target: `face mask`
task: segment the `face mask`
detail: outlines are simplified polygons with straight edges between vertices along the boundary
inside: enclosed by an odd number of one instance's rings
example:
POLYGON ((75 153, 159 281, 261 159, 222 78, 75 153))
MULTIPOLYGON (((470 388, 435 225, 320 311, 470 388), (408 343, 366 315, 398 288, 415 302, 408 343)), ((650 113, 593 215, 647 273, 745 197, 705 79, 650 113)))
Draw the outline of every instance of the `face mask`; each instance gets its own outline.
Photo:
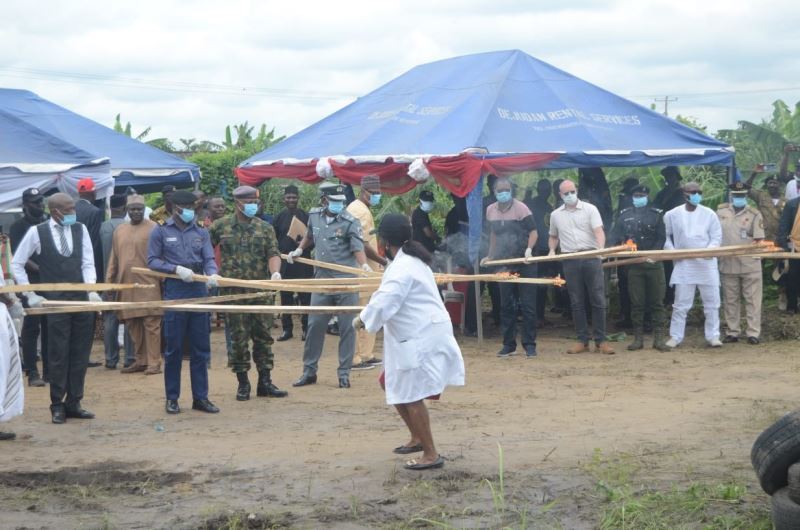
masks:
POLYGON ((69 226, 74 225, 77 221, 76 214, 64 214, 61 223, 62 226, 69 226))
POLYGON ((192 222, 195 218, 195 214, 194 210, 187 208, 183 208, 179 215, 182 221, 187 224, 192 222))
POLYGON ((702 201, 702 194, 698 193, 693 193, 689 195, 689 203, 696 206, 700 204, 702 201))
POLYGON ((565 204, 570 205, 574 205, 578 202, 578 198, 576 193, 569 193, 571 194, 566 194, 562 196, 562 198, 565 204))
POLYGON ((747 205, 747 201, 746 197, 735 197, 732 199, 732 203, 735 208, 743 208, 747 205))
POLYGON ((25 207, 29 216, 33 218, 41 218, 44 214, 44 209, 40 207, 31 205, 29 205, 25 207))
POLYGON ((510 191, 499 191, 501 192, 496 192, 495 196, 498 202, 502 203, 506 203, 512 200, 512 195, 510 191))
POLYGON ((328 201, 328 206, 327 208, 330 213, 337 215, 343 211, 344 207, 344 203, 341 201, 328 201))
POLYGON ((247 217, 250 218, 254 217, 257 213, 258 209, 258 204, 252 203, 248 203, 243 205, 242 210, 243 214, 247 217))
POLYGON ((433 208, 433 202, 429 201, 420 201, 420 207, 422 211, 426 212, 430 212, 433 208))
POLYGON ((377 206, 380 202, 381 198, 381 194, 379 193, 374 193, 370 195, 370 206, 377 206))
POLYGON ((632 200, 633 205, 637 208, 641 208, 646 206, 648 202, 648 197, 644 196, 645 197, 633 197, 632 200))

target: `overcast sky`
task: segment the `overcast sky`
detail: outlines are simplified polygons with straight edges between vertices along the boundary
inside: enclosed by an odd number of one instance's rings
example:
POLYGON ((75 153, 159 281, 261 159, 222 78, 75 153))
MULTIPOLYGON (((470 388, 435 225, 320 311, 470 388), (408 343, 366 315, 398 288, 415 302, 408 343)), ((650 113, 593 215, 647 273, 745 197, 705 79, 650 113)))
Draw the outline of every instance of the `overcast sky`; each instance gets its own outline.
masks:
POLYGON ((756 121, 770 114, 772 101, 780 98, 792 105, 800 100, 800 16, 796 1, 766 0, 757 2, 705 0, 640 1, 407 0, 401 1, 198 1, 140 0, 133 2, 1 0, 0 11, 0 87, 25 88, 110 127, 117 112, 133 124, 134 133, 152 125, 151 137, 194 138, 221 142, 225 125, 245 122, 274 126, 279 134, 293 134, 420 63, 476 52, 517 48, 584 79, 644 105, 664 96, 679 98, 670 103, 670 113, 691 116, 715 129, 735 127, 737 119, 756 121))

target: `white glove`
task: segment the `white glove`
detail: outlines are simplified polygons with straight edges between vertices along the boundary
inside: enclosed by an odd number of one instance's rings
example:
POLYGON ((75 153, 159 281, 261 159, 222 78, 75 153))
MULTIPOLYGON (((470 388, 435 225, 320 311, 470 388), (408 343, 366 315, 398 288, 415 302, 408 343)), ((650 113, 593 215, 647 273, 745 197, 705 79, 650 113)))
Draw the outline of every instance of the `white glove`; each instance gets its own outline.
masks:
POLYGON ((179 276, 182 281, 189 283, 193 282, 193 274, 194 274, 192 270, 186 267, 180 266, 176 266, 175 274, 179 276))
POLYGON ((294 250, 288 253, 287 256, 286 260, 289 264, 293 264, 294 262, 294 258, 302 256, 303 250, 298 247, 294 250))
POLYGON ((12 319, 22 319, 25 315, 24 309, 20 301, 16 300, 12 305, 8 307, 8 311, 12 319))
POLYGON ((90 292, 88 295, 89 302, 95 303, 103 301, 100 295, 96 292, 90 292))
POLYGON ((366 272, 373 272, 373 270, 368 263, 365 262, 365 263, 361 265, 361 269, 366 272))
POLYGON ((47 301, 47 299, 39 295, 34 292, 26 292, 29 307, 42 307, 43 302, 47 301))
POLYGON ((273 272, 270 279, 274 281, 283 279, 280 273, 281 272, 273 272))
POLYGON ((490 258, 487 256, 480 260, 479 265, 480 267, 484 267, 486 263, 486 262, 490 261, 490 258))
POLYGON ((352 327, 357 331, 365 328, 365 326, 363 322, 360 318, 360 316, 356 315, 352 321, 352 327))
POLYGON ((208 278, 207 282, 207 286, 211 288, 215 288, 218 287, 218 283, 221 278, 222 277, 217 274, 213 274, 208 278))
POLYGON ((524 255, 524 257, 526 260, 532 258, 532 249, 530 248, 526 248, 524 255))

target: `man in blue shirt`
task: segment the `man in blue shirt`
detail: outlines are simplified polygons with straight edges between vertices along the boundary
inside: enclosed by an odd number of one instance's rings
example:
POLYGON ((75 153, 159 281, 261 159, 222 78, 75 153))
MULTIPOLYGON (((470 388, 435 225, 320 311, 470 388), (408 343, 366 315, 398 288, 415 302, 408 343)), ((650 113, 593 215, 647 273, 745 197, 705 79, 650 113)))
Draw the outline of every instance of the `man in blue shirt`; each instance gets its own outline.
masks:
MULTIPOLYGON (((175 191, 172 197, 173 211, 164 224, 154 228, 149 238, 147 263, 151 270, 177 275, 181 279, 165 279, 164 284, 164 300, 207 297, 207 287, 217 287, 218 272, 208 231, 198 226, 194 218, 195 197, 190 191, 175 191), (193 281, 193 274, 204 274, 210 276, 207 283, 193 281)), ((179 414, 180 377, 184 339, 188 339, 190 354, 190 371, 193 400, 192 409, 216 414, 220 410, 208 400, 208 376, 207 367, 210 356, 210 321, 208 313, 198 313, 167 311, 164 315, 163 325, 165 341, 164 366, 166 397, 166 413, 179 414)))

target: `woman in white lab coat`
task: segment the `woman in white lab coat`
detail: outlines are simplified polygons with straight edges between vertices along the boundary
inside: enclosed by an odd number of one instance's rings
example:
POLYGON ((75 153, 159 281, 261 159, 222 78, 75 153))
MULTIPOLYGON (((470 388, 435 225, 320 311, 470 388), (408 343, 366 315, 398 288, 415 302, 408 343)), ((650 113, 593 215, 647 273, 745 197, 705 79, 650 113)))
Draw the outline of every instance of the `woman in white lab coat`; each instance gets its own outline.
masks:
POLYGON ((385 387, 387 404, 394 405, 411 433, 411 441, 393 450, 400 455, 423 451, 422 457, 407 462, 405 468, 416 470, 438 468, 444 466, 444 460, 435 449, 428 412, 423 399, 437 399, 447 385, 463 386, 464 382, 464 365, 459 347, 453 335, 452 324, 441 298, 430 267, 432 256, 420 243, 411 240, 411 227, 407 217, 397 214, 387 214, 383 219, 378 230, 378 236, 391 262, 386 268, 380 286, 353 324, 357 329, 363 327, 372 334, 384 328, 384 347, 385 387))

